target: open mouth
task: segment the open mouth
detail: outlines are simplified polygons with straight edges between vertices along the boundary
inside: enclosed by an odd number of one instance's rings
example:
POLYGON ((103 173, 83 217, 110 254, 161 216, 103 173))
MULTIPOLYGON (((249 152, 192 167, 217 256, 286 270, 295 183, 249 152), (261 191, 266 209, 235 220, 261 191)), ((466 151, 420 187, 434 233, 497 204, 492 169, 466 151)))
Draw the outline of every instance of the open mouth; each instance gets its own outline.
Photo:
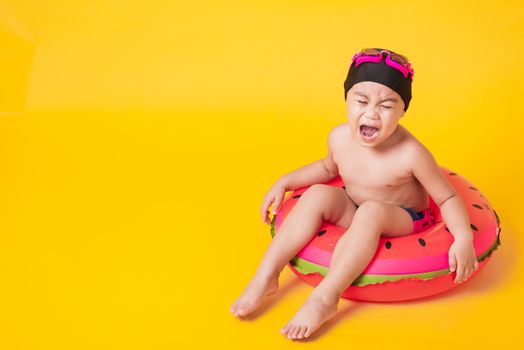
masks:
POLYGON ((362 137, 365 141, 370 141, 376 138, 377 135, 379 130, 378 128, 365 125, 361 125, 360 128, 360 133, 362 137))

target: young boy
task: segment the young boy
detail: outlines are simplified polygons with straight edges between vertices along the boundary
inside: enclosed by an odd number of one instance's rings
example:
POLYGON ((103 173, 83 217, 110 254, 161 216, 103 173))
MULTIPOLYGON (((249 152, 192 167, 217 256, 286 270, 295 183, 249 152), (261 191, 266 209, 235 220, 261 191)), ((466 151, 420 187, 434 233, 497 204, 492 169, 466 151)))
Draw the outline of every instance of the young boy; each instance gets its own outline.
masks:
POLYGON ((273 214, 277 212, 286 192, 312 185, 302 195, 275 235, 255 275, 242 294, 232 305, 230 311, 237 317, 247 316, 257 308, 264 296, 277 292, 279 274, 288 262, 313 236, 324 219, 347 230, 336 245, 328 273, 291 320, 281 329, 281 333, 291 339, 307 338, 324 322, 336 313, 338 301, 342 293, 365 269, 375 254, 380 236, 396 237, 420 232, 424 222, 433 223, 429 209, 428 194, 441 209, 442 217, 455 240, 449 251, 449 263, 451 271, 456 271, 455 284, 464 281, 478 268, 468 216, 462 200, 442 174, 430 151, 405 128, 397 123, 405 114, 411 99, 411 86, 414 72, 406 57, 389 50, 377 49, 365 49, 355 55, 344 84, 348 121, 333 128, 328 137, 328 153, 326 157, 287 174, 278 179, 265 196, 261 209, 263 222, 269 223, 268 208, 273 203, 273 214), (346 189, 321 184, 337 176, 342 176, 346 189))

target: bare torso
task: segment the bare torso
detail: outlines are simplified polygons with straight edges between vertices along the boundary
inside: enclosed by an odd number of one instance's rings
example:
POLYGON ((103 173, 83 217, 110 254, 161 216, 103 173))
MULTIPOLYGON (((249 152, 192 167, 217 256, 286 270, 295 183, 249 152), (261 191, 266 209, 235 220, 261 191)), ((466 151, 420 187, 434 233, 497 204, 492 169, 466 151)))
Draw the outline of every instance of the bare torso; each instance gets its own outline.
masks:
POLYGON ((378 150, 374 148, 362 146, 352 139, 347 123, 337 126, 333 148, 333 158, 339 169, 339 173, 345 184, 347 194, 356 205, 360 205, 366 201, 373 200, 381 201, 418 211, 425 209, 429 205, 427 192, 421 184, 412 174, 409 162, 403 155, 410 147, 417 147, 421 145, 410 132, 399 124, 395 132, 396 142, 386 149, 378 150))

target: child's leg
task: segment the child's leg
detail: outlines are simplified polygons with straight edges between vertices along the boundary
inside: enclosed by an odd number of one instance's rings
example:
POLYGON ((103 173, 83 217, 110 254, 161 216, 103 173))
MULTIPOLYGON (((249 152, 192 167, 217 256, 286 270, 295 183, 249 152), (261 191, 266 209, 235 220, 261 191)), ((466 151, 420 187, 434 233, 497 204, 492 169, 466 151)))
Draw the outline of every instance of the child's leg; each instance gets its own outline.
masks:
POLYGON ((278 276, 288 262, 312 237, 316 232, 322 221, 329 221, 342 227, 349 227, 357 206, 351 201, 343 189, 321 184, 315 184, 305 191, 288 215, 273 238, 258 268, 254 278, 250 282, 241 296, 232 304, 231 311, 236 316, 244 316, 255 310, 263 296, 273 293, 278 289, 278 276))
POLYGON ((413 228, 413 222, 408 212, 400 207, 386 203, 374 201, 370 201, 362 204, 358 209, 355 214, 350 227, 338 241, 334 251, 328 273, 294 317, 280 332, 292 339, 307 337, 336 312, 336 307, 339 299, 344 290, 358 277, 371 261, 377 250, 379 239, 382 234, 386 236, 400 236, 410 234, 413 228))

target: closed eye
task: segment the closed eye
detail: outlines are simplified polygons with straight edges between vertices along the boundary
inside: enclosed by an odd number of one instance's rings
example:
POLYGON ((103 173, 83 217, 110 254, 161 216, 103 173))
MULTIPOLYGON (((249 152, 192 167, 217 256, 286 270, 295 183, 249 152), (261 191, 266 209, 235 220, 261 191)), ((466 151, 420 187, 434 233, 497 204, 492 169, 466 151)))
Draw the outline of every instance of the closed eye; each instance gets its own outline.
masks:
MULTIPOLYGON (((358 103, 365 104, 366 102, 364 101, 356 100, 358 103)), ((380 106, 387 109, 393 108, 390 106, 380 106)))

